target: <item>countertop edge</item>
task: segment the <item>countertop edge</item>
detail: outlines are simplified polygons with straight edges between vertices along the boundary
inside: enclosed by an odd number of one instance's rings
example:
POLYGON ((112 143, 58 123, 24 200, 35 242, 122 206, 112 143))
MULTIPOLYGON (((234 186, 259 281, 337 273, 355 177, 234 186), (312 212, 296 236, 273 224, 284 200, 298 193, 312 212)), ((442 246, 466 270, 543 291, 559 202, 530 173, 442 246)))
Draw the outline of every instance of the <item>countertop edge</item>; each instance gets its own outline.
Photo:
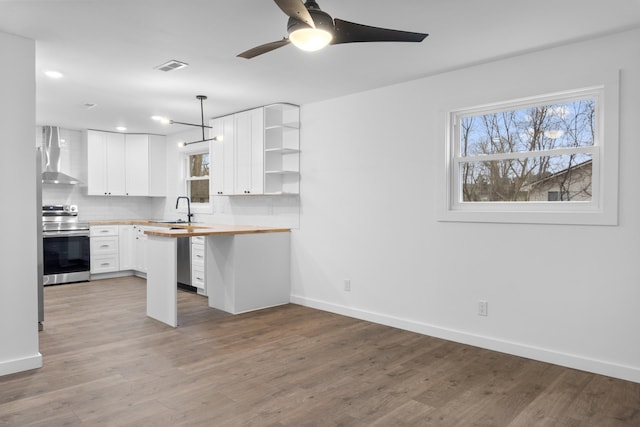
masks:
POLYGON ((251 234, 281 232, 290 232, 291 228, 261 226, 239 225, 215 224, 166 223, 152 220, 102 220, 100 221, 89 221, 90 226, 111 225, 141 225, 165 228, 167 230, 146 230, 144 234, 152 236, 172 238, 220 235, 251 234))
POLYGON ((173 238, 203 236, 226 235, 249 234, 269 233, 282 232, 290 232, 290 229, 286 228, 253 227, 233 226, 238 228, 231 229, 227 228, 200 228, 194 229, 190 228, 172 229, 166 231, 160 230, 149 230, 145 231, 145 234, 151 236, 173 238))

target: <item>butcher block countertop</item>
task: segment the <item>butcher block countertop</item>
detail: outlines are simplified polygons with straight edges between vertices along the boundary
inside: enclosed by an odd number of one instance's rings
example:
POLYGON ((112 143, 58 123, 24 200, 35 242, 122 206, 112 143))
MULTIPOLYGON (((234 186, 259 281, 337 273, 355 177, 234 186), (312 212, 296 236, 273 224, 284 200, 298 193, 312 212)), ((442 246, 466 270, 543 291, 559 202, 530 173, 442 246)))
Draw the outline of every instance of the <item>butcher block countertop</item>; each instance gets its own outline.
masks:
POLYGON ((90 225, 117 225, 121 224, 130 225, 144 225, 151 226, 164 227, 167 229, 146 230, 145 234, 154 236, 167 237, 182 237, 203 236, 226 235, 264 233, 283 232, 290 232, 289 228, 268 227, 260 226, 231 225, 194 223, 190 224, 184 223, 167 223, 159 221, 147 220, 114 220, 110 221, 91 221, 90 225))
POLYGON ((167 237, 183 237, 202 236, 225 235, 247 234, 281 232, 287 232, 291 230, 287 228, 281 228, 254 226, 230 225, 212 225, 194 226, 180 225, 172 224, 172 227, 166 230, 146 230, 145 234, 154 236, 167 237))

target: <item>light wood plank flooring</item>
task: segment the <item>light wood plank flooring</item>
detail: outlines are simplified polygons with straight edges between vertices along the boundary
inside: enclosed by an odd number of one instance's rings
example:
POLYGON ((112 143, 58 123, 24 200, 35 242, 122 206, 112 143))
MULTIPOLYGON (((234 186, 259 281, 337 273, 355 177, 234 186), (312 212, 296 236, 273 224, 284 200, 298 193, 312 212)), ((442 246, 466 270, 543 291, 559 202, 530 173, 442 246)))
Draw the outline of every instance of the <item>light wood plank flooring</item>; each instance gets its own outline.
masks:
POLYGON ((235 317, 207 307, 205 298, 186 292, 179 292, 179 328, 173 329, 145 316, 145 281, 137 278, 121 278, 45 288, 46 328, 40 335, 40 347, 45 361, 42 369, 0 377, 0 426, 418 426, 640 426, 640 385, 437 339, 291 304, 235 317))

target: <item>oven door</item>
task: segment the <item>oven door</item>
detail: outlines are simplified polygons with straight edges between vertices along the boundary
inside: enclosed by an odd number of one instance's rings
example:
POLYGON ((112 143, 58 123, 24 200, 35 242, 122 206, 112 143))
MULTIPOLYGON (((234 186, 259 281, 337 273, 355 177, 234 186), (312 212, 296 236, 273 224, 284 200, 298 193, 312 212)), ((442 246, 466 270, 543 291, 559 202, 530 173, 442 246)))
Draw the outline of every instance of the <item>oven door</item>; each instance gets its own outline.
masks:
POLYGON ((44 285, 75 282, 89 280, 90 276, 90 243, 88 231, 73 231, 71 232, 43 232, 43 239, 44 285))

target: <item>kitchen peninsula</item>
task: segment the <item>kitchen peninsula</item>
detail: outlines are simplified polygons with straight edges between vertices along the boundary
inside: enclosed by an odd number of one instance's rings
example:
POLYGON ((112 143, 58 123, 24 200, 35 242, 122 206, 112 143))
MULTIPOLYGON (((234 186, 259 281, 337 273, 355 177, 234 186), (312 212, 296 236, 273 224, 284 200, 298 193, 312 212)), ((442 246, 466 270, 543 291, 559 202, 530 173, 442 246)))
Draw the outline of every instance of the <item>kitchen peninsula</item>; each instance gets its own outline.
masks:
POLYGON ((147 247, 147 315, 174 327, 178 326, 177 305, 177 238, 201 236, 205 236, 205 279, 209 306, 232 314, 236 314, 288 303, 290 298, 290 263, 289 228, 225 225, 190 226, 181 225, 171 228, 145 231, 148 236, 147 247))

